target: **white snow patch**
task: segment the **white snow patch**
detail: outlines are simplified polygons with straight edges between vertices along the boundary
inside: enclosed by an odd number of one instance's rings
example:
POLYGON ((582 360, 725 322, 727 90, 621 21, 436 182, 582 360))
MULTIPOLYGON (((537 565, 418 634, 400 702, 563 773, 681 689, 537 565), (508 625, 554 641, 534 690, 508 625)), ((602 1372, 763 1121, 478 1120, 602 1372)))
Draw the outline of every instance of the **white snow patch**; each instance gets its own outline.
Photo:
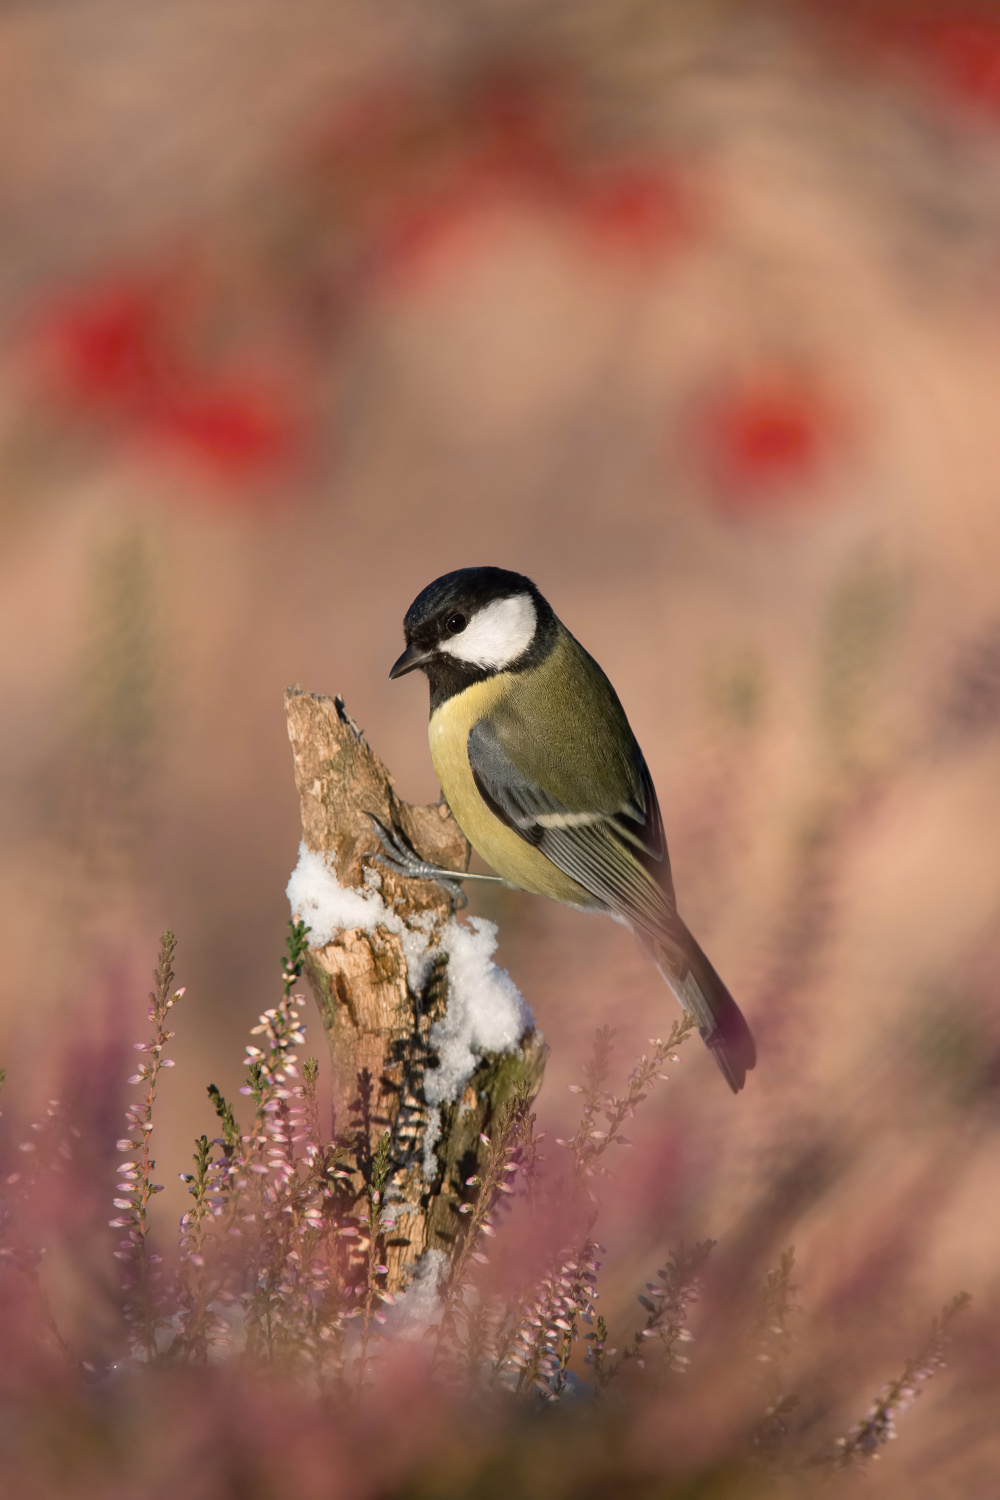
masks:
POLYGON ((433 956, 431 948, 432 914, 418 914, 408 926, 397 913, 385 905, 380 893, 381 881, 377 871, 370 869, 365 872, 365 891, 342 887, 337 880, 331 856, 309 850, 303 840, 299 847, 299 858, 286 889, 293 916, 304 920, 310 929, 310 946, 325 946, 339 931, 362 930, 372 933, 380 926, 399 935, 407 965, 408 980, 412 993, 419 994, 427 980, 433 956))
POLYGON ((330 942, 338 931, 363 929, 372 933, 378 925, 387 925, 393 915, 385 906, 377 889, 363 893, 357 889, 341 887, 332 867, 323 853, 309 850, 303 840, 299 847, 299 859, 286 888, 293 915, 305 921, 311 930, 311 946, 322 946, 330 942))
POLYGON ((440 1311, 440 1280, 448 1261, 447 1252, 437 1249, 428 1249, 422 1255, 414 1268, 410 1283, 392 1308, 386 1309, 388 1322, 396 1334, 404 1338, 420 1338, 436 1319, 440 1311))
POLYGON ((403 1198, 398 1189, 390 1186, 386 1195, 388 1201, 384 1205, 382 1211, 382 1223, 384 1228, 390 1232, 396 1229, 401 1218, 406 1215, 419 1213, 419 1205, 411 1203, 403 1198))
POLYGON ((429 978, 436 950, 431 944, 434 919, 432 912, 415 913, 407 924, 397 917, 399 933, 404 955, 407 965, 408 981, 411 992, 416 995, 421 994, 429 978))
POLYGON ((437 952, 448 956, 448 1001, 445 1015, 431 1026, 429 1042, 441 1059, 438 1067, 425 1072, 424 1096, 432 1111, 424 1143, 425 1178, 434 1176, 433 1148, 440 1131, 440 1119, 433 1113, 441 1104, 459 1099, 482 1054, 515 1051, 526 1033, 534 1027, 533 1015, 508 974, 491 960, 497 945, 497 924, 475 916, 464 924, 452 919, 443 927, 439 947, 433 947, 433 915, 420 913, 408 924, 382 900, 378 872, 368 870, 365 876, 365 891, 340 886, 328 855, 308 850, 304 842, 286 890, 293 914, 309 924, 311 946, 323 946, 342 930, 374 931, 380 926, 400 936, 407 967, 409 987, 414 994, 422 992, 437 952))
POLYGON ((433 1184, 438 1175, 438 1164, 435 1154, 435 1147, 441 1135, 441 1116, 439 1108, 435 1107, 430 1109, 423 1139, 422 1172, 424 1180, 428 1185, 433 1184))
POLYGON ((532 1013, 509 975, 491 961, 497 944, 497 925, 482 918, 472 917, 467 924, 451 920, 444 928, 440 947, 448 956, 448 1002, 445 1016, 431 1027, 430 1044, 440 1056, 440 1066, 425 1073, 424 1092, 427 1103, 433 1107, 459 1098, 476 1067, 478 1056, 488 1052, 513 1052, 534 1024, 532 1013))

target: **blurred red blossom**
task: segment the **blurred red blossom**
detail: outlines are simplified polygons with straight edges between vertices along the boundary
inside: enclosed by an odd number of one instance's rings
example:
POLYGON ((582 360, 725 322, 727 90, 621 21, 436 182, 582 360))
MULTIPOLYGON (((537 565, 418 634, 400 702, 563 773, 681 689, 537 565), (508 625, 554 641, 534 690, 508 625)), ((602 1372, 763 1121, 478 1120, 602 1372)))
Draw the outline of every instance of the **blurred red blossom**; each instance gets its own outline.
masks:
POLYGON ((188 390, 181 399, 158 402, 152 413, 152 430, 210 463, 216 469, 235 476, 246 476, 289 455, 299 440, 295 419, 272 390, 237 380, 188 390))
POLYGON ((334 211, 339 231, 355 248, 369 280, 380 289, 410 290, 490 247, 502 216, 527 211, 558 220, 563 230, 579 227, 599 252, 619 256, 622 251, 659 254, 689 236, 694 224, 688 189, 673 163, 654 153, 637 155, 632 148, 596 156, 585 127, 584 108, 573 80, 553 70, 507 64, 453 86, 383 85, 349 107, 308 152, 321 201, 334 211))
POLYGON ((46 373, 64 397, 77 402, 131 411, 147 408, 167 375, 168 357, 160 296, 152 285, 125 276, 107 282, 52 309, 41 319, 41 339, 46 373))
POLYGON ((846 23, 853 40, 863 51, 872 49, 885 61, 905 65, 944 96, 982 108, 992 115, 1000 108, 1000 18, 992 7, 976 6, 961 8, 928 4, 873 4, 849 4, 837 15, 824 8, 823 22, 846 23))
POLYGON ((887 45, 927 67, 938 82, 951 92, 993 110, 1000 108, 1000 18, 986 12, 905 15, 885 28, 884 39, 887 45))
POLYGON ((678 174, 660 161, 639 162, 626 160, 612 161, 599 169, 582 175, 576 196, 576 207, 582 225, 598 248, 611 251, 620 250, 647 254, 669 250, 689 237, 695 226, 690 194, 678 174))
POLYGON ((843 432, 840 412, 818 382, 790 371, 763 371, 718 391, 706 400, 694 424, 703 464, 715 482, 718 502, 723 509, 738 513, 796 504, 811 499, 811 490, 843 432))
POLYGON ((44 389, 69 407, 114 421, 128 432, 195 459, 218 477, 249 478, 292 456, 299 445, 302 425, 293 415, 274 378, 235 369, 221 375, 196 353, 202 313, 178 290, 180 282, 168 277, 141 277, 122 274, 58 302, 37 321, 35 341, 44 389))
POLYGON ((526 207, 547 212, 567 202, 576 171, 560 94, 551 81, 507 69, 491 71, 462 88, 417 90, 411 86, 377 90, 368 100, 355 104, 335 127, 320 160, 322 174, 343 216, 354 217, 365 241, 361 257, 369 277, 380 290, 410 290, 449 271, 493 244, 500 217, 526 207))

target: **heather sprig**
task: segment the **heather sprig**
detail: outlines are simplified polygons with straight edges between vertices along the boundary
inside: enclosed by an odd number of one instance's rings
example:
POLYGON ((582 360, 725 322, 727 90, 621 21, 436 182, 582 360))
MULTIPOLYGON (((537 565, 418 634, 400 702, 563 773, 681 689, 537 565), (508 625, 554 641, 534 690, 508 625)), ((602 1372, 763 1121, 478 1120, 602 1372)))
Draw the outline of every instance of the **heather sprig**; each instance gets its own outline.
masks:
POLYGON ((18 1170, 7 1175, 5 1186, 19 1188, 22 1196, 44 1172, 59 1172, 65 1170, 72 1157, 71 1138, 75 1132, 68 1124, 60 1099, 48 1099, 44 1116, 30 1124, 28 1135, 18 1145, 23 1165, 18 1170))
POLYGON ((303 1065, 301 1092, 301 1126, 306 1152, 311 1161, 321 1149, 321 1137, 319 1120, 318 1095, 319 1063, 315 1056, 310 1055, 303 1065))
POLYGON ((247 1169, 261 1175, 267 1170, 259 1159, 268 1137, 279 1145, 267 1149, 268 1157, 288 1159, 287 1102, 292 1096, 287 1082, 298 1078, 297 1055, 292 1049, 304 1043, 304 1033, 299 1024, 300 1009, 305 997, 292 993, 301 976, 308 947, 308 928, 303 921, 290 922, 282 975, 283 994, 278 1006, 264 1012, 250 1034, 263 1037, 267 1044, 264 1048, 249 1044, 246 1049, 247 1081, 240 1092, 253 1098, 255 1109, 254 1125, 243 1146, 247 1153, 247 1169), (273 1116, 282 1116, 280 1128, 276 1127, 273 1116))
POLYGON ((689 1309, 702 1293, 700 1275, 716 1242, 708 1239, 687 1249, 682 1245, 670 1254, 666 1263, 656 1272, 657 1280, 646 1283, 645 1293, 637 1298, 647 1315, 644 1323, 617 1359, 609 1364, 606 1357, 613 1351, 606 1351, 602 1366, 601 1384, 606 1385, 630 1360, 643 1369, 654 1339, 659 1343, 659 1362, 662 1368, 682 1373, 690 1363, 689 1357, 680 1351, 680 1346, 692 1342, 695 1337, 688 1324, 689 1309))
MULTIPOLYGON (((40 1276, 46 1249, 24 1231, 22 1218, 32 1191, 44 1173, 63 1173, 73 1166, 72 1138, 80 1132, 67 1124, 59 1099, 49 1099, 43 1118, 31 1124, 28 1137, 18 1144, 24 1165, 19 1169, 8 1173, 0 1186, 0 1266, 18 1271, 30 1283, 33 1298, 43 1325, 57 1348, 70 1366, 78 1363, 53 1314, 40 1276)), ((0 1069, 0 1088, 6 1080, 6 1069, 0 1069)))
POLYGON ((194 1202, 180 1220, 180 1261, 177 1280, 177 1311, 174 1321, 175 1336, 170 1348, 171 1356, 206 1360, 213 1345, 228 1343, 229 1326, 219 1309, 217 1300, 229 1300, 224 1266, 214 1266, 211 1274, 207 1263, 213 1248, 211 1241, 214 1221, 222 1213, 221 1181, 224 1159, 212 1157, 213 1143, 204 1134, 195 1141, 194 1172, 179 1174, 194 1202))
POLYGON ((570 1092, 583 1094, 583 1110, 580 1125, 571 1139, 557 1139, 557 1144, 568 1148, 573 1152, 574 1172, 578 1179, 591 1178, 604 1169, 599 1161, 612 1143, 628 1146, 632 1143, 619 1132, 627 1120, 631 1119, 655 1082, 667 1078, 662 1071, 666 1061, 677 1061, 677 1050, 691 1035, 696 1025, 695 1018, 686 1011, 680 1020, 674 1022, 667 1040, 650 1038, 652 1053, 642 1056, 630 1074, 626 1091, 621 1097, 607 1092, 605 1086, 613 1050, 614 1029, 605 1025, 596 1032, 592 1058, 584 1067, 584 1085, 570 1085, 570 1092))
POLYGON ((221 1136, 210 1142, 203 1136, 195 1144, 194 1172, 181 1174, 195 1202, 181 1220, 179 1307, 172 1353, 187 1358, 205 1358, 212 1345, 230 1342, 230 1323, 223 1312, 235 1302, 242 1308, 246 1357, 305 1359, 319 1379, 331 1361, 337 1366, 347 1293, 340 1273, 359 1232, 348 1220, 343 1183, 351 1177, 345 1170, 346 1149, 320 1140, 317 1098, 318 1062, 308 1057, 299 1076, 297 1048, 305 1041, 299 1010, 303 997, 292 992, 304 964, 308 929, 300 922, 293 922, 282 967, 283 993, 279 1005, 264 1013, 253 1033, 265 1042, 247 1047, 247 1081, 241 1091, 253 1100, 254 1114, 249 1132, 244 1134, 233 1108, 214 1084, 207 1090, 221 1127, 221 1136))
POLYGON ((798 1289, 791 1279, 795 1262, 794 1245, 781 1254, 778 1266, 766 1272, 758 1304, 757 1316, 752 1336, 755 1347, 755 1358, 762 1365, 776 1364, 786 1352, 791 1341, 790 1320, 799 1309, 794 1297, 798 1289))
POLYGON ((584 1336, 588 1344, 588 1349, 584 1356, 584 1363, 592 1365, 595 1379, 600 1386, 605 1382, 608 1358, 612 1357, 618 1351, 608 1348, 608 1330, 606 1321, 603 1315, 598 1315, 593 1331, 584 1336))
POLYGON ((211 1144, 204 1134, 196 1140, 194 1157, 195 1169, 194 1173, 181 1173, 180 1177, 194 1200, 194 1207, 181 1218, 181 1255, 197 1266, 203 1264, 202 1250, 213 1209, 211 1176, 214 1163, 211 1157, 211 1144))
MULTIPOLYGON (((283 992, 279 1005, 264 1012, 250 1034, 261 1037, 266 1046, 247 1045, 245 1052, 247 1079, 240 1092, 253 1098, 254 1120, 249 1135, 233 1141, 239 1171, 264 1177, 273 1172, 278 1190, 288 1182, 294 1166, 292 1118, 288 1102, 293 1098, 299 1076, 295 1048, 305 1043, 304 1031, 300 1024, 300 1007, 305 997, 292 993, 303 969, 309 929, 302 921, 291 922, 282 974, 283 992)), ((232 1111, 221 1114, 225 1139, 232 1117, 232 1111)))
MULTIPOLYGON (((555 1399, 566 1389, 569 1362, 582 1325, 593 1328, 599 1248, 592 1234, 598 1211, 593 1207, 580 1238, 572 1248, 563 1250, 553 1267, 505 1321, 494 1361, 494 1376, 520 1393, 555 1399)), ((676 1050, 693 1031, 695 1019, 686 1013, 673 1024, 668 1040, 651 1039, 652 1053, 643 1056, 631 1072, 624 1095, 618 1096, 606 1090, 613 1051, 614 1030, 606 1025, 596 1031, 592 1056, 584 1068, 584 1085, 570 1085, 571 1092, 583 1094, 582 1120, 573 1138, 556 1141, 573 1152, 573 1180, 580 1184, 606 1170, 601 1160, 610 1144, 631 1145, 620 1129, 646 1099, 653 1082, 666 1077, 661 1071, 667 1059, 676 1060, 676 1050)), ((591 1345, 600 1344, 596 1357, 592 1347, 586 1359, 607 1377, 606 1326, 599 1320, 600 1339, 585 1335, 591 1345)), ((574 1205, 567 1199, 567 1214, 575 1216, 574 1205)), ((587 1188, 592 1204, 597 1204, 594 1192, 587 1188)))
POLYGON ((919 1353, 908 1361, 897 1378, 883 1386, 863 1419, 837 1440, 834 1451, 819 1461, 840 1470, 879 1457, 879 1449, 897 1436, 896 1420, 911 1407, 922 1392, 923 1386, 944 1366, 950 1328, 955 1316, 965 1309, 971 1300, 968 1293, 960 1292, 933 1321, 929 1336, 919 1353))
POLYGON ((219 1143, 228 1159, 241 1143, 241 1133, 232 1106, 225 1100, 215 1083, 207 1086, 208 1095, 222 1126, 223 1133, 219 1143))
POLYGON ((387 1274, 389 1268, 379 1260, 379 1252, 384 1236, 384 1194, 391 1167, 390 1154, 391 1135, 387 1130, 380 1139, 372 1158, 366 1182, 366 1216, 364 1229, 365 1237, 356 1247, 365 1253, 365 1280, 362 1295, 362 1325, 358 1374, 359 1385, 364 1383, 373 1321, 383 1327, 387 1319, 377 1304, 394 1302, 396 1298, 379 1283, 387 1274))
POLYGON ((568 1364, 582 1324, 593 1324, 594 1302, 599 1295, 596 1285, 601 1247, 588 1236, 578 1250, 562 1260, 538 1285, 534 1295, 522 1311, 512 1346, 497 1373, 502 1383, 510 1384, 519 1395, 540 1395, 547 1400, 557 1400, 566 1390, 568 1364))
POLYGON ((287 1329, 287 1322, 274 1316, 297 1281, 295 1231, 298 1227, 293 1183, 297 1173, 290 1105, 297 1076, 297 1048, 305 1039, 299 1025, 299 1012, 287 991, 277 1007, 265 1012, 251 1034, 264 1037, 266 1047, 247 1046, 248 1082, 241 1091, 252 1096, 256 1108, 251 1132, 240 1142, 231 1170, 237 1170, 239 1225, 245 1235, 249 1223, 253 1267, 250 1289, 244 1300, 249 1350, 272 1358, 287 1329))
MULTIPOLYGON (((339 1212, 344 1196, 342 1185, 350 1180, 344 1149, 320 1144, 316 1096, 318 1064, 307 1059, 300 1082, 297 1048, 305 1042, 299 1007, 305 998, 293 993, 308 951, 308 927, 299 920, 291 923, 283 972, 283 994, 278 1006, 264 1013, 253 1033, 262 1037, 267 1045, 247 1047, 247 1082, 242 1091, 253 1099, 256 1114, 249 1134, 234 1141, 227 1172, 235 1189, 229 1227, 245 1233, 246 1223, 252 1223, 250 1288, 243 1295, 249 1353, 258 1357, 307 1355, 318 1372, 339 1345, 347 1297, 335 1265, 343 1258, 330 1243, 338 1238, 360 1242, 358 1227, 339 1212)), ((224 1137, 228 1119, 223 1113, 224 1137)))
POLYGON ((124 1161, 119 1167, 118 1196, 113 1205, 123 1213, 109 1223, 127 1231, 114 1254, 126 1264, 126 1297, 124 1309, 133 1355, 150 1361, 156 1352, 157 1331, 169 1321, 157 1306, 157 1268, 162 1257, 151 1253, 148 1246, 148 1209, 151 1198, 163 1188, 151 1179, 155 1164, 150 1154, 150 1139, 153 1128, 152 1116, 159 1071, 173 1066, 173 1060, 162 1057, 163 1049, 175 1033, 167 1029, 168 1013, 184 993, 184 988, 173 990, 175 976, 172 965, 176 947, 175 935, 168 931, 162 935, 149 1012, 154 1029, 150 1041, 135 1045, 146 1057, 128 1083, 146 1088, 143 1099, 126 1112, 129 1134, 116 1143, 120 1153, 138 1153, 138 1159, 124 1161))
POLYGON ((753 1445, 761 1456, 773 1459, 789 1433, 787 1418, 799 1403, 799 1398, 784 1389, 783 1363, 793 1340, 791 1318, 800 1311, 795 1299, 796 1287, 791 1280, 794 1264, 794 1247, 790 1247, 782 1253, 778 1266, 766 1272, 758 1303, 757 1317, 750 1337, 755 1360, 760 1367, 761 1382, 767 1393, 767 1405, 752 1434, 753 1445))

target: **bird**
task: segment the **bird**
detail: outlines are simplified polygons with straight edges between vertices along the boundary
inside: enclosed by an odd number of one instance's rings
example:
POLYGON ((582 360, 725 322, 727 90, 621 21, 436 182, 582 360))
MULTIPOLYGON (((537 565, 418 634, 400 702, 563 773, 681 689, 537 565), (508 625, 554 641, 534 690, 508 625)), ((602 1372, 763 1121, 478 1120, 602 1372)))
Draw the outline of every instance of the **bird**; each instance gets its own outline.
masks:
POLYGON ((423 861, 401 833, 372 818, 383 847, 381 860, 399 873, 455 883, 488 878, 584 911, 601 911, 632 931, 684 1009, 693 1015, 701 1036, 732 1091, 739 1092, 756 1061, 755 1042, 742 1012, 678 912, 660 808, 649 769, 617 694, 602 669, 564 625, 533 582, 517 572, 486 566, 456 569, 434 580, 418 594, 404 616, 405 648, 388 673, 391 681, 418 669, 426 673, 430 686, 429 752, 446 802, 471 845, 497 874, 488 876, 452 871, 423 861))

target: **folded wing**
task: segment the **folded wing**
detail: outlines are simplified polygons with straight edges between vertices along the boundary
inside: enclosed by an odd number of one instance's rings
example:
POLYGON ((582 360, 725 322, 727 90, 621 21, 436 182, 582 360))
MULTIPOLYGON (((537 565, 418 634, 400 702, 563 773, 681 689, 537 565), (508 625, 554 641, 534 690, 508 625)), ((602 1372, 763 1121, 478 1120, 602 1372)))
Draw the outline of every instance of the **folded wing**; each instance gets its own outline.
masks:
POLYGON ((674 897, 660 811, 648 769, 640 758, 636 771, 634 792, 616 808, 566 806, 518 768, 491 719, 475 724, 468 737, 468 757, 477 788, 495 815, 620 918, 653 943, 669 940, 674 914, 674 897))
MULTIPOLYGON (((694 1013, 699 1031, 733 1092, 739 1092, 756 1060, 755 1044, 744 1017, 704 953, 677 913, 659 806, 649 773, 636 747, 634 790, 619 807, 569 806, 546 791, 518 767, 493 720, 483 720, 468 735, 469 762, 478 791, 495 815, 604 905, 610 913, 631 928, 650 951, 660 971, 683 1007, 694 1013)), ((539 746, 533 745, 529 759, 538 766, 539 746)))

